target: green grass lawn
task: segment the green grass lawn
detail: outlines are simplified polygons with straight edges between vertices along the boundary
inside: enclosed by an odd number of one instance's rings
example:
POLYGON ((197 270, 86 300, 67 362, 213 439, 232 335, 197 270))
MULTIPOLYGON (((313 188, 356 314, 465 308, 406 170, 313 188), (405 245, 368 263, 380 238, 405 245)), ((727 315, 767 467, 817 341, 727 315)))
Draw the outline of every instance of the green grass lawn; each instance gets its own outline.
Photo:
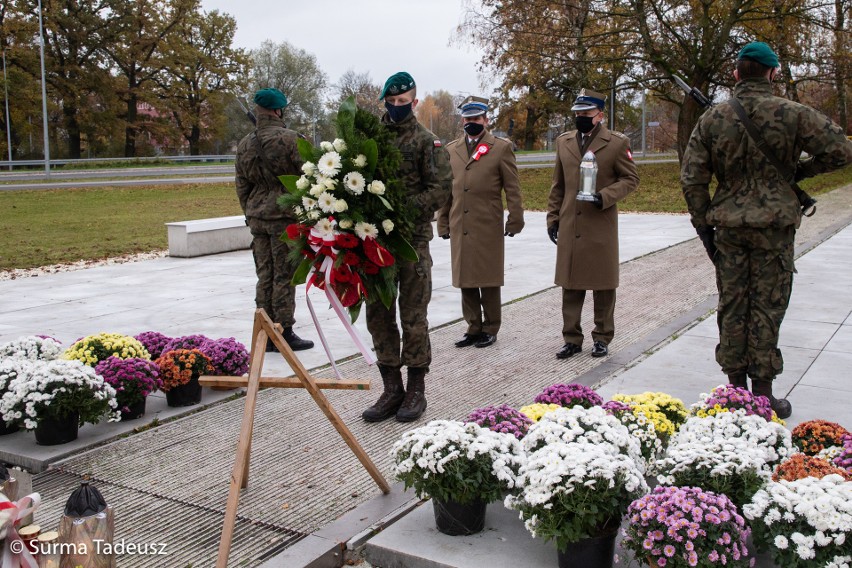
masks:
MULTIPOLYGON (((81 260, 91 260, 168 248, 165 222, 235 215, 242 213, 232 184, 187 185, 20 191, 0 191, 0 270, 35 267, 81 260)), ((639 162, 640 188, 619 205, 620 211, 686 213, 679 185, 679 167, 677 163, 645 164, 639 162)), ((553 172, 551 168, 520 169, 524 205, 527 210, 545 210, 553 172)), ((815 195, 852 182, 852 166, 802 183, 802 188, 815 195)))

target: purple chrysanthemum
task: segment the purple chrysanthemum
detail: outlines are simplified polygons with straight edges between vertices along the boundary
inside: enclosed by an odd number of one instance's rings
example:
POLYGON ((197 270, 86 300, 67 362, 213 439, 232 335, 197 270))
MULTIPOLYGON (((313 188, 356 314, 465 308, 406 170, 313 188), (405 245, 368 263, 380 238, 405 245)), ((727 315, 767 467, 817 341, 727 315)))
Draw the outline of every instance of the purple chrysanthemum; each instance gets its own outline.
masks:
POLYGON ((528 429, 533 423, 528 417, 519 411, 507 405, 503 404, 498 406, 490 406, 476 409, 463 421, 467 423, 475 423, 480 426, 496 432, 506 433, 514 435, 517 439, 521 439, 525 436, 528 429))
POLYGON ((163 349, 173 338, 167 336, 155 331, 147 331, 134 336, 135 339, 142 343, 153 359, 159 358, 164 351, 163 349))
POLYGON ((223 376, 240 376, 246 373, 249 368, 249 354, 244 344, 241 343, 232 337, 214 340, 209 339, 201 344, 198 348, 209 360, 214 369, 211 374, 223 376))
POLYGON ((556 404, 569 408, 579 405, 585 408, 590 408, 594 406, 601 406, 604 400, 592 389, 584 385, 575 383, 570 384, 555 384, 545 388, 534 400, 537 403, 556 404))

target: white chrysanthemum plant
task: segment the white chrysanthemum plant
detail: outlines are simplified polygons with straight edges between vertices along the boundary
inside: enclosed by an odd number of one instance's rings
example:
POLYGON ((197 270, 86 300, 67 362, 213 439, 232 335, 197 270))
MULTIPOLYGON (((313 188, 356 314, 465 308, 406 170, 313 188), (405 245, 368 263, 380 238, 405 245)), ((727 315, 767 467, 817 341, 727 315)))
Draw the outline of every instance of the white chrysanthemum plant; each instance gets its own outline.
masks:
POLYGON ((420 498, 429 496, 443 502, 471 503, 496 501, 502 497, 504 492, 515 488, 517 474, 525 458, 520 443, 514 435, 496 432, 473 423, 445 420, 435 420, 421 427, 406 431, 389 452, 395 461, 394 474, 408 488, 413 487, 420 498))
POLYGON ((39 421, 45 418, 60 419, 76 413, 80 423, 96 423, 105 417, 110 421, 120 421, 120 414, 117 410, 116 392, 94 369, 77 360, 60 360, 45 362, 36 361, 27 366, 19 368, 14 379, 9 382, 7 390, 0 400, 0 418, 8 423, 19 424, 31 431, 38 426, 39 421))
POLYGON ((845 481, 841 475, 831 474, 822 478, 808 477, 792 481, 783 480, 769 483, 754 495, 751 501, 743 507, 744 516, 749 519, 753 532, 753 539, 758 551, 769 553, 776 565, 782 568, 793 567, 850 568, 852 564, 852 481, 845 481))
POLYGON ((24 359, 35 361, 39 360, 46 361, 58 359, 62 354, 64 349, 58 341, 52 338, 32 335, 33 336, 23 336, 15 340, 0 345, 0 360, 9 358, 24 359))
POLYGON ((617 401, 607 401, 602 407, 605 411, 618 419, 628 430, 633 437, 639 442, 642 458, 644 462, 646 475, 655 474, 657 461, 661 456, 664 450, 664 445, 661 438, 657 433, 654 421, 649 418, 645 411, 635 406, 617 401))
POLYGON ((778 423, 768 422, 758 415, 746 415, 741 409, 712 416, 689 418, 671 440, 664 458, 657 463, 659 474, 657 478, 662 485, 688 486, 701 487, 715 493, 724 493, 740 508, 760 489, 770 480, 774 467, 794 452, 790 432, 778 423))

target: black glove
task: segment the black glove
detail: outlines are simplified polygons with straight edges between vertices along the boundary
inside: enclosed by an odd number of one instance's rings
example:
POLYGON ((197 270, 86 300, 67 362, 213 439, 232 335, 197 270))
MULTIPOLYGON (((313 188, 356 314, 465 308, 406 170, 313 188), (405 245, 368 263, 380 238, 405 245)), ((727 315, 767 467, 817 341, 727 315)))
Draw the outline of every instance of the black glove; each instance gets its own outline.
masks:
POLYGON ((559 222, 555 222, 547 228, 547 232, 550 239, 554 244, 557 244, 558 234, 559 222))
POLYGON ((507 231, 504 234, 504 236, 513 237, 515 236, 515 233, 514 233, 507 231))
POLYGON ((711 226, 704 226, 702 227, 697 227, 696 231, 711 261, 714 262, 714 259, 717 252, 717 248, 714 242, 715 227, 711 226))
POLYGON ((602 210, 603 206, 603 202, 601 194, 597 191, 594 195, 594 199, 593 203, 597 209, 602 210))
POLYGON ((440 235, 439 234, 440 238, 445 239, 445 240, 450 238, 450 234, 448 233, 444 234, 440 235))

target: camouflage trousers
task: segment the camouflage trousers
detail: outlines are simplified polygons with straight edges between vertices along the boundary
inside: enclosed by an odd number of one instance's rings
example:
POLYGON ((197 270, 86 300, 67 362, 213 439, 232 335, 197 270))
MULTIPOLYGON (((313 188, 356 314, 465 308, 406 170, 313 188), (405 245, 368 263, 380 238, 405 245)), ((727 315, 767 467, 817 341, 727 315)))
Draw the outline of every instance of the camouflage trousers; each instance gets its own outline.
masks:
POLYGON ((715 261, 719 300, 717 317, 720 341, 716 349, 716 359, 726 375, 746 373, 753 379, 772 380, 783 371, 783 358, 777 346, 780 326, 787 310, 792 289, 794 266, 794 246, 795 228, 792 226, 778 229, 716 228, 715 243, 718 250, 715 261))
POLYGON ((253 239, 251 244, 258 281, 256 287, 255 303, 257 308, 263 308, 274 322, 279 323, 284 327, 292 327, 295 322, 295 287, 290 284, 297 265, 289 263, 287 259, 289 246, 280 239, 290 221, 278 220, 270 221, 250 218, 249 225, 253 239))
POLYGON ((419 258, 417 262, 400 262, 398 277, 398 299, 388 309, 378 300, 367 305, 366 310, 367 327, 372 337, 377 356, 378 364, 391 367, 407 366, 428 368, 431 362, 431 347, 428 328, 427 309, 431 297, 432 287, 432 279, 431 275, 432 261, 428 241, 412 242, 419 258), (397 321, 397 302, 399 306, 399 320, 402 329, 401 334, 397 321), (402 342, 402 348, 400 353, 400 338, 402 342))

